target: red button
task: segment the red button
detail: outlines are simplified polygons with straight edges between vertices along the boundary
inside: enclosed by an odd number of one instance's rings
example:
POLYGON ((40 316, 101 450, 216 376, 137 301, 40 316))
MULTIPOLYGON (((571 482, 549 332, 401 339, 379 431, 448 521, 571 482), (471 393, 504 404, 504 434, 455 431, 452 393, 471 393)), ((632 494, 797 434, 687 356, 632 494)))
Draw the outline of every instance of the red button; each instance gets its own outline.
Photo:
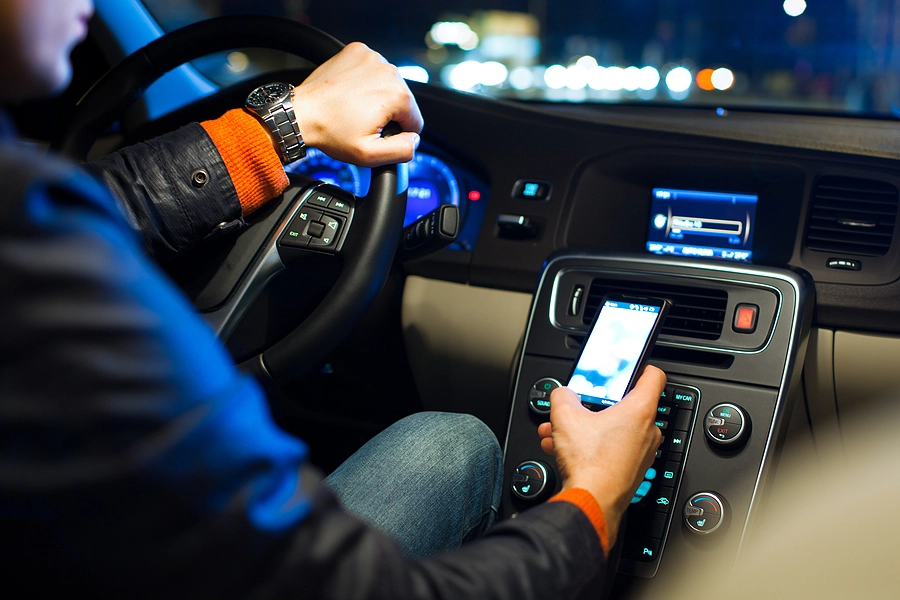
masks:
POLYGON ((740 333, 754 333, 757 324, 758 308, 756 305, 748 304, 741 304, 736 307, 735 315, 733 323, 733 330, 740 333))

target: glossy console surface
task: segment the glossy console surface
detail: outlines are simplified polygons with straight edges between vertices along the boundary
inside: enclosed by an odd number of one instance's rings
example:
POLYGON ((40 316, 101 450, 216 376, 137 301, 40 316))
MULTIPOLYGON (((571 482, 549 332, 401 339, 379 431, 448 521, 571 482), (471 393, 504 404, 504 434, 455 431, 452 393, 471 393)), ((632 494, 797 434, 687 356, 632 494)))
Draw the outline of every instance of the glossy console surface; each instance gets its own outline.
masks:
MULTIPOLYGON (((540 449, 536 428, 547 416, 529 406, 535 383, 547 377, 566 382, 592 316, 592 300, 576 303, 580 312, 572 310, 572 296, 579 285, 587 291, 598 279, 662 290, 713 290, 727 297, 719 311, 722 323, 719 335, 662 333, 650 362, 667 372, 669 384, 661 402, 660 424, 666 439, 652 473, 648 472, 627 518, 619 574, 636 577, 631 585, 649 594, 660 593, 665 576, 684 561, 699 560, 724 552, 735 557, 764 496, 785 431, 790 400, 799 383, 814 298, 810 279, 800 272, 716 262, 684 264, 676 259, 657 259, 640 256, 568 253, 555 256, 545 265, 535 297, 518 371, 505 450, 505 471, 508 476, 522 461, 539 460, 555 468, 554 460, 540 449), (707 412, 721 404, 737 405, 753 425, 736 449, 712 442, 705 432, 707 412), (686 526, 683 514, 686 503, 700 492, 710 492, 722 499, 727 510, 713 533, 704 536, 686 526), (759 323, 752 334, 735 333, 737 310, 748 304, 759 307, 759 323), (673 437, 683 438, 684 447, 672 446, 673 437)), ((512 495, 509 482, 505 484, 500 516, 508 518, 532 504, 512 495)))

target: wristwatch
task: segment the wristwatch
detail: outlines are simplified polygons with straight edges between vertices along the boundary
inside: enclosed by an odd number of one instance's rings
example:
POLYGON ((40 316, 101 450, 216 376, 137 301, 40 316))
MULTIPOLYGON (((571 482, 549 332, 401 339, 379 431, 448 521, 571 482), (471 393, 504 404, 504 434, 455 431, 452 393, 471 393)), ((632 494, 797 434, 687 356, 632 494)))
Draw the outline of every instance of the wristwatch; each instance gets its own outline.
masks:
POLYGON ((282 164, 286 165, 306 156, 306 145, 299 130, 293 106, 293 86, 283 82, 274 82, 257 87, 248 96, 245 103, 245 109, 259 118, 271 133, 275 141, 275 146, 281 160, 282 164))

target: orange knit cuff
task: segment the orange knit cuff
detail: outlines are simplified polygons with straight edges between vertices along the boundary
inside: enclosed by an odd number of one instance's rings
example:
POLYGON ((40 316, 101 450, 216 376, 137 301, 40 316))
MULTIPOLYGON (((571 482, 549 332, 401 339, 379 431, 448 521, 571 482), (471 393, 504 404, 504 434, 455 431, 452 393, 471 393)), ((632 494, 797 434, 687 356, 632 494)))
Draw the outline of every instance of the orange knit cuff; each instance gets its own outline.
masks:
POLYGON ((201 123, 220 153, 236 190, 244 216, 248 215, 266 202, 282 193, 288 185, 288 179, 274 146, 272 139, 263 126, 255 117, 242 109, 232 109, 217 119, 201 123))
POLYGON ((607 530, 605 518, 601 508, 592 494, 586 490, 579 488, 572 488, 559 493, 548 500, 548 502, 564 501, 572 503, 581 509, 588 518, 598 535, 604 554, 608 555, 610 550, 609 543, 609 535, 607 530))

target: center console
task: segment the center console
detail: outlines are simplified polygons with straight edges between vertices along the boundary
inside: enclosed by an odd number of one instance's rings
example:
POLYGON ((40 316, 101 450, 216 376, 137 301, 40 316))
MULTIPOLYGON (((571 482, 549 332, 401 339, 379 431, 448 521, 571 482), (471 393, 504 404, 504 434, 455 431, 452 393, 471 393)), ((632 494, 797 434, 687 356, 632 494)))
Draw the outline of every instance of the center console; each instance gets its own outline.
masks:
POLYGON ((657 422, 664 439, 627 512, 621 544, 620 575, 628 576, 633 594, 662 592, 654 586, 685 563, 701 564, 712 555, 736 557, 768 486, 786 429, 790 400, 798 388, 814 301, 812 282, 804 273, 748 265, 635 256, 568 252, 554 256, 544 266, 532 308, 516 379, 504 460, 505 480, 500 516, 508 519, 559 491, 560 481, 553 458, 541 450, 536 426, 549 418, 549 393, 557 386, 564 385, 602 298, 608 292, 668 298, 673 304, 649 362, 666 371, 669 381, 660 399, 657 422))

